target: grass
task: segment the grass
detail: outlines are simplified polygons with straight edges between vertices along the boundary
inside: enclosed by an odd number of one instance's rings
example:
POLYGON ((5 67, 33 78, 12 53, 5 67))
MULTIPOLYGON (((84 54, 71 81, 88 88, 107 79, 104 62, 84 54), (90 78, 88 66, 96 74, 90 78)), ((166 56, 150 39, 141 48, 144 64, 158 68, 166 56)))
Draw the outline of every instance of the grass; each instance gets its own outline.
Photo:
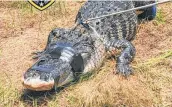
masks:
POLYGON ((132 66, 134 70, 134 75, 132 75, 126 79, 119 75, 115 75, 113 72, 115 62, 110 59, 106 60, 100 69, 87 75, 83 75, 79 80, 66 88, 62 88, 56 92, 52 91, 41 93, 23 90, 20 80, 22 73, 28 69, 34 62, 31 58, 30 53, 37 50, 42 50, 45 46, 47 40, 47 36, 52 29, 56 27, 63 27, 68 28, 73 25, 75 18, 74 18, 79 8, 84 2, 57 2, 46 10, 41 12, 29 5, 31 4, 24 2, 1 2, 0 9, 2 21, 0 27, 1 34, 0 39, 0 64, 1 68, 0 75, 0 107, 55 107, 115 107, 113 106, 122 107, 127 106, 138 107, 149 107, 153 106, 158 107, 168 107, 172 106, 172 59, 172 48, 170 47, 172 44, 171 32, 172 28, 170 23, 166 23, 166 21, 170 21, 172 16, 166 14, 171 12, 172 3, 162 5, 158 7, 158 14, 155 20, 141 24, 141 27, 134 42, 137 51, 135 60, 133 61, 132 66), (159 24, 154 25, 155 22, 159 24))
POLYGON ((140 63, 136 66, 138 67, 142 66, 151 67, 157 65, 157 64, 162 62, 167 58, 172 56, 172 50, 167 51, 163 52, 160 56, 153 58, 149 59, 145 62, 144 63, 140 63))
POLYGON ((157 13, 155 20, 156 20, 158 24, 164 24, 165 22, 164 14, 162 10, 163 9, 159 9, 159 11, 157 13))
MULTIPOLYGON (((53 98, 51 100, 47 98, 46 94, 34 98, 33 96, 27 101, 20 100, 22 92, 16 89, 14 84, 0 84, 0 96, 1 106, 10 107, 14 105, 22 107, 26 104, 34 107, 41 106, 39 103, 42 102, 39 97, 43 97, 49 101, 44 104, 50 107, 61 104, 67 102, 71 106, 78 106, 76 107, 83 106, 107 106, 109 107, 114 105, 119 106, 129 105, 138 106, 145 106, 145 102, 148 107, 152 104, 159 106, 164 106, 161 95, 160 90, 162 90, 163 86, 170 86, 172 82, 172 74, 170 73, 170 69, 167 65, 169 64, 168 60, 172 59, 172 51, 167 51, 169 52, 164 52, 155 58, 149 59, 147 61, 136 64, 134 64, 135 74, 135 76, 131 76, 128 81, 120 77, 114 75, 110 72, 113 65, 109 59, 107 62, 101 69, 97 74, 92 74, 95 76, 92 78, 83 77, 81 81, 57 93, 52 94, 53 98), (165 72, 163 67, 166 67, 165 72)), ((7 81, 7 76, 3 78, 7 81)))

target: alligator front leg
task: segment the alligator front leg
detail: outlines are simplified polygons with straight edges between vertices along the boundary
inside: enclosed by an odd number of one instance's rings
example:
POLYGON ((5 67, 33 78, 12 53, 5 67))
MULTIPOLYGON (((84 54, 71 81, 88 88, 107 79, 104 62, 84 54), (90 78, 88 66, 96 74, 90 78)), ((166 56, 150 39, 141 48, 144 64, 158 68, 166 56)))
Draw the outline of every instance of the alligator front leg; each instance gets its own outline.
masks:
POLYGON ((117 63, 116 65, 117 69, 117 73, 121 73, 122 75, 127 76, 131 74, 132 73, 132 69, 129 64, 130 64, 133 59, 135 55, 135 49, 131 42, 127 41, 129 40, 122 39, 120 40, 112 40, 107 43, 106 44, 106 48, 109 52, 110 51, 114 49, 122 49, 121 53, 117 58, 117 63))
POLYGON ((50 45, 51 43, 55 43, 61 35, 60 34, 66 30, 61 28, 55 28, 57 29, 53 29, 50 33, 48 37, 48 39, 45 49, 42 51, 32 52, 34 53, 31 53, 35 55, 31 58, 36 59, 43 55, 50 45))

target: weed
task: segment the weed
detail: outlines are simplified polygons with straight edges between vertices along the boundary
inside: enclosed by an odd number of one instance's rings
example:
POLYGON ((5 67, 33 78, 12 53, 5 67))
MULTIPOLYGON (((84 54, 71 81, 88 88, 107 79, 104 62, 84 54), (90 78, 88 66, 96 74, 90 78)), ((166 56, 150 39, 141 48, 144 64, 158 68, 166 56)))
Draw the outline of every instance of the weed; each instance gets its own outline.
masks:
POLYGON ((162 10, 163 9, 159 9, 157 12, 157 14, 155 19, 158 24, 165 24, 166 20, 165 19, 164 14, 162 10))

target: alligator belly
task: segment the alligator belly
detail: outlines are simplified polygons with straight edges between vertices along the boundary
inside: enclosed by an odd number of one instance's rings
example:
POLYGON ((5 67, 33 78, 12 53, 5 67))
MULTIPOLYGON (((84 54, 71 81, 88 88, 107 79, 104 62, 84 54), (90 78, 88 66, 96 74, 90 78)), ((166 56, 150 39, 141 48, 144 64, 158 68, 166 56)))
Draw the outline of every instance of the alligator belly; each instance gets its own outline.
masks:
POLYGON ((106 53, 104 45, 101 43, 103 42, 97 41, 95 43, 95 48, 94 52, 91 53, 91 56, 88 60, 87 58, 87 62, 85 64, 83 75, 84 74, 88 72, 92 72, 91 71, 95 70, 101 66, 104 59, 105 59, 106 53))

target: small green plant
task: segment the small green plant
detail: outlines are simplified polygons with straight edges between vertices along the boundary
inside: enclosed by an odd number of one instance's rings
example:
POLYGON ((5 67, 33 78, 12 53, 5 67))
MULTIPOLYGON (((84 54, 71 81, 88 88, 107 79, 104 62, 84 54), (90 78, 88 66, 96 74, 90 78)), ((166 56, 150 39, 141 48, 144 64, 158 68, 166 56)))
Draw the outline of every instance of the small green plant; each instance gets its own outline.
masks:
POLYGON ((154 66, 163 61, 167 58, 172 56, 172 50, 167 50, 169 51, 162 52, 164 53, 159 56, 154 58, 152 58, 147 60, 146 62, 138 64, 137 67, 145 66, 150 67, 154 66))
POLYGON ((164 14, 162 10, 163 9, 159 9, 157 12, 156 18, 155 19, 158 24, 164 24, 166 20, 165 19, 164 14))

